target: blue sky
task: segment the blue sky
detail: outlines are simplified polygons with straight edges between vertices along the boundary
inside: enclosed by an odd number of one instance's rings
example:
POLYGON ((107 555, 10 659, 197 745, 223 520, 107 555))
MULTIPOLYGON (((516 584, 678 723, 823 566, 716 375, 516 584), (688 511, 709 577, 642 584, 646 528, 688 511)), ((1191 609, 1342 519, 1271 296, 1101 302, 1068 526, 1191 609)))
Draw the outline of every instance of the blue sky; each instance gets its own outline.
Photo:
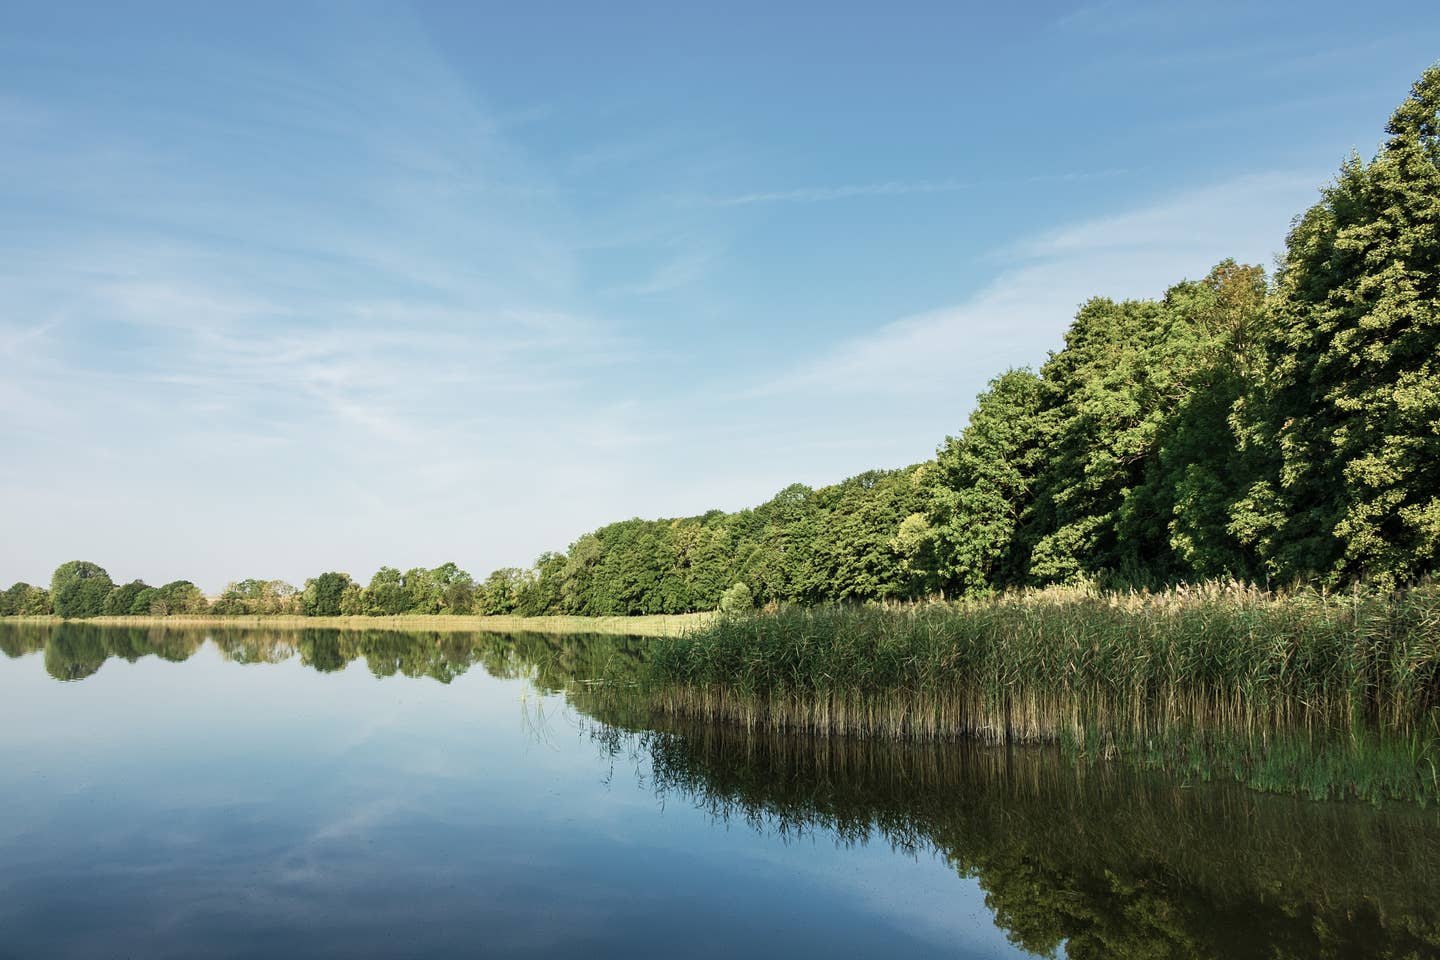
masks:
POLYGON ((475 573, 528 561, 609 520, 751 506, 794 480, 820 485, 869 468, 918 462, 963 425, 976 393, 1004 367, 1042 362, 1086 296, 1151 296, 1229 256, 1270 265, 1288 226, 1350 151, 1373 154, 1388 115, 1440 49, 1440 21, 1429 4, 1104 4, 786 5, 528 5, 526 14, 474 4, 7 5, 0 22, 0 316, 0 581, 44 581, 59 561, 93 558, 118 578, 192 579, 210 591, 245 575, 301 580, 319 571, 458 562, 475 573))

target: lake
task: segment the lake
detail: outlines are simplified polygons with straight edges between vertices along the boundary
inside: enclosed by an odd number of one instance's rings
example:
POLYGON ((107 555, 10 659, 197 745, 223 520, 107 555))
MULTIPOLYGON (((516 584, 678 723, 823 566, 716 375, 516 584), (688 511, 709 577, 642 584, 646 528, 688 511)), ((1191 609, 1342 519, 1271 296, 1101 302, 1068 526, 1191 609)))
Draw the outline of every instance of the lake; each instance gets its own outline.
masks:
POLYGON ((1077 766, 1055 750, 785 737, 656 719, 628 699, 623 683, 589 684, 645 657, 644 638, 371 631, 156 628, 0 624, 0 957, 1000 957, 1440 957, 1440 812, 1415 806, 1303 801, 1222 784, 1186 783, 1117 763, 1077 766))

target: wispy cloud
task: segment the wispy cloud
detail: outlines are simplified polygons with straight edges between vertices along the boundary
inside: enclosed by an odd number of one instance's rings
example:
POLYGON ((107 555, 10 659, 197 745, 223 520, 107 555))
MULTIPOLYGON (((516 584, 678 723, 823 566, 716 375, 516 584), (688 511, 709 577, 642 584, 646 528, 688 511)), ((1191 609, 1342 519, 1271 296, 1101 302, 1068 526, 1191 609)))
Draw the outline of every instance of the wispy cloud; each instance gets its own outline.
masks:
POLYGON ((949 193, 973 189, 973 184, 956 180, 914 181, 897 180, 873 183, 818 187, 807 187, 770 191, 764 191, 706 198, 706 202, 716 206, 740 206, 768 203, 810 203, 867 196, 900 196, 918 194, 949 193))
POLYGON ((611 292, 621 295, 646 297, 667 293, 694 284, 705 276, 708 269, 715 259, 714 255, 708 252, 690 251, 673 257, 660 264, 646 277, 634 283, 615 287, 611 292))
POLYGON ((753 396, 798 393, 820 396, 926 396, 966 407, 988 379, 1011 366, 1039 364, 1044 344, 1055 346, 1080 302, 1097 295, 1118 299, 1160 295, 1169 284, 1201 275, 1226 256, 1267 265, 1281 247, 1291 217, 1314 199, 1320 176, 1312 172, 1248 176, 1162 200, 1126 213, 1055 228, 1002 252, 1009 265, 979 291, 957 305, 891 321, 755 386, 753 396))
MULTIPOLYGON (((26 547, 2 558, 7 576, 34 576, 73 553, 126 564, 115 575, 199 579, 210 589, 248 569, 291 578, 340 562, 362 575, 382 562, 437 562, 435 551, 479 566, 512 563, 566 541, 604 512, 593 501, 622 487, 623 437, 652 437, 608 386, 638 355, 635 344, 611 322, 590 312, 579 289, 578 236, 555 193, 412 23, 398 15, 382 19, 341 17, 316 35, 298 31, 295 49, 217 56, 198 83, 232 108, 211 113, 206 96, 158 114, 142 101, 125 125, 110 124, 84 95, 31 107, 13 98, 0 106, 5 114, 33 118, 0 153, 0 202, 37 228, 0 234, 0 392, 6 411, 0 438, 12 461, 0 474, 0 492, 38 506, 5 537, 26 547), (145 535, 156 521, 171 530, 202 530, 228 544, 222 557, 195 539, 145 535), (572 486, 565 469, 578 456, 594 467, 585 484, 572 486)), ((683 284, 705 265, 681 260, 645 280, 651 292, 683 284)))
POLYGON ((948 179, 932 180, 895 180, 858 184, 807 187, 706 197, 699 202, 718 207, 726 207, 773 203, 813 203, 854 198, 954 193, 1004 185, 1049 182, 1076 182, 1117 177, 1132 172, 1125 169, 1110 169, 1101 171, 1069 172, 1005 179, 969 180, 948 179))

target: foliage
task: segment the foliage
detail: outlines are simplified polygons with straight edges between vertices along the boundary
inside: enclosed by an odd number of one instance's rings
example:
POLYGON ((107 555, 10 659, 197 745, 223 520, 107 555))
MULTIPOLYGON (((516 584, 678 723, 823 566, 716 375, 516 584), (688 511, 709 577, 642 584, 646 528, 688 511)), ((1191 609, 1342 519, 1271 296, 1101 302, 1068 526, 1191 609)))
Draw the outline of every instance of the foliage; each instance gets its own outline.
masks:
POLYGON ((162 616, 180 614, 197 614, 205 612, 208 607, 208 602, 198 587, 189 581, 179 580, 167 584, 150 592, 148 610, 149 615, 162 616))
POLYGON ((934 553, 933 566, 940 582, 962 594, 979 594, 1019 579, 1018 559, 1013 554, 1017 523, 1031 503, 1031 488, 1038 469, 1040 453, 1035 422, 1040 410, 1041 380, 1027 370, 1012 370, 991 382, 988 390, 980 396, 966 428, 960 436, 948 438, 937 455, 938 479, 930 502, 928 522, 934 553))
POLYGON ((348 574, 337 572, 328 572, 306 581, 302 595, 303 612, 309 616, 341 616, 341 601, 346 589, 352 582, 348 574))
POLYGON ((1271 372, 1256 385, 1253 403, 1242 409, 1242 434, 1250 448, 1269 454, 1268 470, 1253 482, 1234 510, 1233 524, 1272 572, 1286 578, 1315 574, 1332 583, 1360 577, 1388 584, 1410 582, 1440 566, 1440 133, 1440 67, 1430 68, 1387 126, 1389 138, 1371 164, 1352 157, 1318 203, 1299 218, 1290 234, 1263 346, 1271 372))
POLYGON ((49 591, 43 588, 34 586, 24 582, 18 582, 0 594, 0 616, 39 616, 51 613, 52 609, 49 591))
POLYGON ((754 609, 754 598, 748 586, 743 582, 737 582, 721 596, 718 607, 721 612, 727 614, 738 614, 747 612, 754 609))
POLYGON ((123 585, 114 587, 110 592, 105 601, 102 612, 107 616, 121 616, 130 615, 140 595, 151 588, 142 581, 136 580, 123 585))
POLYGON ((221 595, 211 606, 211 612, 220 615, 292 615, 301 613, 301 597, 293 586, 281 580, 266 580, 251 578, 229 584, 221 595))
POLYGON ((70 561, 57 568, 52 577, 50 591, 55 614, 65 618, 86 618, 100 615, 113 585, 107 572, 96 564, 86 561, 70 561))

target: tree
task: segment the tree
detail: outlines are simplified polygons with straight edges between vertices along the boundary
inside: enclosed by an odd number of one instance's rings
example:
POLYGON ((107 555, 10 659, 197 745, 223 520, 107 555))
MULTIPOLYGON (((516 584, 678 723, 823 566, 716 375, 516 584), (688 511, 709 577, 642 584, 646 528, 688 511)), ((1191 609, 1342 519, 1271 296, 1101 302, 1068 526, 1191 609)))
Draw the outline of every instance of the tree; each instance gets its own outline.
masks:
POLYGON ((338 606, 340 615, 345 616, 357 616, 364 615, 367 611, 367 604, 364 589, 356 582, 347 582, 341 593, 338 606))
POLYGON ((518 599, 525 579, 524 572, 516 568, 501 568, 491 573, 477 591, 476 600, 482 614, 493 616, 511 614, 515 612, 518 599))
POLYGON ((407 607, 408 612, 420 614, 436 614, 443 608, 443 586, 432 574, 430 570, 417 567, 405 572, 404 583, 409 600, 407 607))
MULTIPOLYGON (((1030 505, 1041 453, 1037 420, 1042 392, 1041 381, 1032 371, 1012 369, 994 380, 979 398, 965 430, 957 437, 948 437, 936 456, 937 478, 925 519, 932 533, 938 577, 952 591, 969 594, 980 593, 1024 581, 1021 559, 1016 555, 1015 532, 1020 519, 1030 505)), ((912 522, 912 533, 920 534, 912 522)))
POLYGON ((569 548, 566 563, 560 578, 561 602, 566 613, 578 615, 594 615, 600 613, 593 595, 596 568, 604 554, 604 549, 598 537, 592 533, 578 538, 569 548))
POLYGON ((105 602, 113 586, 108 573, 98 565, 87 561, 70 561, 57 568, 52 577, 50 593, 56 614, 68 619, 93 617, 102 613, 105 602))
POLYGON ((171 613, 188 614, 198 614, 206 612, 209 604, 204 594, 197 585, 187 580, 178 580, 165 585, 162 589, 166 596, 171 613))
POLYGON ((302 597, 303 611, 306 616, 341 616, 341 599, 346 587, 352 582, 348 574, 337 572, 328 572, 306 581, 302 597))
POLYGON ((252 578, 230 583, 210 608, 212 613, 223 615, 267 615, 300 613, 299 597, 294 587, 284 581, 252 578))
POLYGON ((449 583, 443 587, 442 596, 445 612, 454 615, 469 615, 474 611, 475 587, 474 581, 466 580, 449 583))
POLYGON ((278 614, 298 614, 302 612, 300 593, 293 585, 283 580, 276 579, 264 582, 261 593, 260 612, 278 614))
POLYGON ((1121 536, 1138 538, 1166 536, 1180 572, 1202 578, 1255 579, 1260 572, 1253 555, 1230 528, 1231 509, 1266 464, 1238 441, 1235 418, 1244 398, 1262 374, 1264 359, 1256 340, 1266 321, 1267 285, 1263 269, 1227 260, 1216 266, 1203 282, 1179 284, 1167 293, 1166 304, 1176 326, 1189 325, 1192 334, 1165 338, 1158 360, 1179 371, 1187 386, 1178 396, 1158 435, 1159 454, 1150 464, 1144 484, 1131 498, 1121 536), (1146 524, 1163 524, 1165 529, 1140 532, 1146 524))
POLYGON ((562 613, 562 579, 566 564, 566 556, 553 552, 545 552, 537 558, 533 566, 533 575, 522 584, 516 602, 516 614, 523 616, 538 616, 562 613))
POLYGON ((187 580, 177 580, 158 588, 142 590, 136 594, 136 601, 144 600, 148 601, 148 614, 156 616, 203 613, 208 605, 206 599, 197 586, 187 580))
POLYGON ((52 612, 49 592, 43 588, 34 586, 24 582, 17 582, 0 595, 0 616, 43 616, 52 612))
POLYGON ((102 612, 108 616, 122 616, 130 614, 136 599, 140 593, 151 588, 142 581, 134 580, 129 583, 115 587, 111 590, 104 603, 102 612))
POLYGON ((729 615, 743 613, 754 609, 755 605, 753 595, 749 587, 743 582, 738 582, 724 592, 719 601, 718 608, 721 613, 729 615))
POLYGON ((129 613, 136 616, 163 615, 167 612, 161 591, 157 588, 147 587, 136 595, 132 603, 129 613))
POLYGON ((374 575, 365 591, 364 600, 366 612, 372 615, 399 615, 409 610, 411 598, 405 587, 404 577, 397 568, 382 566, 374 575))
POLYGON ((1388 139, 1369 165, 1352 156, 1316 204, 1297 221, 1288 238, 1264 346, 1271 371, 1241 412, 1242 435, 1249 449, 1271 456, 1271 470, 1253 482, 1232 511, 1231 529, 1258 552, 1271 572, 1285 578, 1314 574, 1332 584, 1359 577, 1396 585, 1440 568, 1440 272, 1440 66, 1426 71, 1387 124, 1388 139))
POLYGON ((440 609, 444 612, 459 615, 471 614, 474 606, 475 584, 470 574, 452 562, 447 562, 430 571, 430 579, 437 586, 440 609))
POLYGON ((1119 534, 1121 508, 1128 493, 1143 479, 1147 456, 1153 452, 1155 406, 1145 401, 1152 395, 1149 350, 1164 319, 1161 305, 1153 301, 1114 301, 1097 296, 1081 307, 1066 335, 1065 349, 1053 354, 1041 370, 1041 409, 1035 418, 1040 468, 1035 481, 1033 500, 1017 531, 1018 547, 1027 560, 1029 579, 1043 583, 1068 581, 1117 569, 1126 551, 1119 534))

